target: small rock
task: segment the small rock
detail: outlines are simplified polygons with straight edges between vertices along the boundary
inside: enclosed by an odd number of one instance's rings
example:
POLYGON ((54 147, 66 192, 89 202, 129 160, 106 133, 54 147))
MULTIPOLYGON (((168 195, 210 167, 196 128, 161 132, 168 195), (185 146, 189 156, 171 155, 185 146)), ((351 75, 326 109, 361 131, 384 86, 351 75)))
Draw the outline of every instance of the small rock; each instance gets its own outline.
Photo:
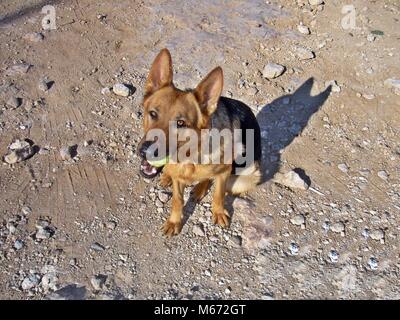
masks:
POLYGON ((114 221, 109 221, 105 224, 108 229, 113 230, 117 227, 117 223, 114 221))
POLYGON ((290 219, 290 222, 295 225, 299 226, 304 224, 305 222, 305 217, 301 214, 299 214, 294 217, 290 219))
POLYGON ((333 232, 337 233, 341 233, 344 232, 345 228, 345 226, 343 222, 337 222, 333 224, 332 224, 330 228, 333 232))
POLYGON ((301 60, 307 60, 315 58, 315 56, 314 52, 307 48, 302 46, 296 46, 295 49, 295 53, 297 57, 301 60))
POLYGON ((16 240, 14 243, 14 247, 17 251, 18 250, 22 249, 24 244, 22 240, 16 240))
POLYGON ((73 145, 75 146, 70 146, 62 147, 60 150, 60 155, 62 159, 67 161, 72 159, 77 156, 77 145, 73 145))
POLYGON ((389 88, 393 88, 398 89, 400 90, 400 79, 388 78, 390 79, 388 79, 384 81, 384 85, 389 88))
POLYGON ((160 191, 158 193, 158 197, 161 202, 164 203, 168 202, 169 198, 169 196, 166 192, 160 191))
POLYGON ((130 90, 126 85, 121 83, 118 83, 113 86, 113 92, 117 95, 125 97, 128 97, 130 94, 130 90))
POLYGON ((48 91, 49 87, 48 82, 44 79, 40 79, 38 83, 38 89, 44 92, 48 91))
POLYGON ((25 206, 21 208, 21 210, 24 215, 28 215, 32 213, 32 209, 30 207, 26 206, 25 206))
POLYGON ((105 275, 100 274, 91 278, 91 283, 93 287, 96 291, 98 291, 102 290, 107 279, 107 276, 105 275))
POLYGON ((375 97, 375 95, 373 94, 364 94, 361 96, 367 100, 373 100, 375 97))
POLYGON ((6 75, 12 76, 17 75, 23 74, 27 73, 32 66, 33 65, 22 63, 21 64, 17 64, 10 67, 6 70, 6 75))
POLYGON ((205 236, 205 233, 202 225, 197 225, 193 226, 192 232, 196 235, 201 237, 205 236))
POLYGON ((337 93, 341 92, 341 87, 338 85, 336 80, 330 80, 332 81, 327 81, 325 84, 326 87, 331 86, 331 91, 337 93))
POLYGON ((347 173, 349 169, 347 165, 344 163, 342 163, 338 165, 338 169, 341 171, 345 173, 347 173))
POLYGON ((22 103, 22 99, 21 99, 17 97, 13 96, 8 99, 6 104, 11 107, 14 108, 18 108, 22 103))
POLYGON ((26 290, 30 290, 37 286, 38 285, 40 280, 40 276, 37 274, 31 274, 22 281, 21 288, 26 291, 26 290))
POLYGON ((380 229, 376 229, 371 231, 370 231, 369 235, 371 239, 378 241, 383 240, 385 235, 384 231, 380 229))
POLYGON ((105 95, 109 95, 111 93, 111 89, 108 87, 104 87, 106 88, 102 88, 101 93, 101 94, 105 95))
POLYGON ((328 256, 332 263, 336 263, 337 262, 339 258, 339 253, 338 255, 337 251, 333 250, 331 250, 328 255, 328 256))
POLYGON ((271 79, 278 77, 284 73, 285 69, 285 67, 279 64, 273 63, 268 63, 264 68, 262 73, 264 78, 271 79))
POLYGON ((34 33, 29 33, 24 36, 24 39, 32 42, 36 42, 36 43, 44 40, 44 35, 42 33, 32 32, 34 33))
POLYGON ((11 151, 8 155, 4 156, 4 161, 9 164, 15 164, 15 163, 23 161, 31 157, 34 153, 34 149, 29 142, 28 142, 24 140, 17 140, 8 147, 11 151))
POLYGON ((302 25, 298 25, 298 27, 297 28, 299 32, 303 34, 308 35, 310 34, 310 29, 306 26, 302 25))
POLYGON ((275 182, 290 188, 292 189, 296 189, 307 190, 309 187, 307 183, 302 179, 298 173, 292 170, 284 174, 278 173, 275 175, 274 180, 275 182))
POLYGON ((375 41, 376 37, 376 36, 372 34, 368 34, 367 39, 370 43, 371 42, 375 41))
POLYGON ((47 292, 50 290, 54 291, 58 289, 57 285, 58 279, 58 278, 55 272, 49 272, 44 275, 41 280, 41 285, 45 292, 47 292))
POLYGON ((96 242, 92 244, 90 248, 95 251, 96 251, 100 252, 105 250, 105 247, 102 245, 96 242))
POLYGON ((378 267, 378 260, 376 258, 372 257, 371 257, 368 262, 368 264, 371 269, 372 270, 376 270, 378 267))
POLYGON ((234 236, 230 239, 230 243, 235 247, 240 247, 242 244, 242 238, 239 236, 234 236))
POLYGON ((308 1, 310 5, 315 6, 319 5, 324 4, 324 1, 322 0, 310 0, 308 1))
POLYGON ((387 172, 382 170, 383 171, 379 171, 377 174, 378 176, 379 177, 384 180, 386 180, 384 181, 388 180, 388 176, 387 172))
POLYGON ((297 255, 299 251, 299 247, 296 243, 292 242, 289 246, 290 253, 293 255, 297 255))
POLYGON ((51 229, 47 227, 43 228, 44 227, 38 227, 38 231, 36 232, 35 239, 42 240, 49 239, 53 234, 52 230, 51 229))

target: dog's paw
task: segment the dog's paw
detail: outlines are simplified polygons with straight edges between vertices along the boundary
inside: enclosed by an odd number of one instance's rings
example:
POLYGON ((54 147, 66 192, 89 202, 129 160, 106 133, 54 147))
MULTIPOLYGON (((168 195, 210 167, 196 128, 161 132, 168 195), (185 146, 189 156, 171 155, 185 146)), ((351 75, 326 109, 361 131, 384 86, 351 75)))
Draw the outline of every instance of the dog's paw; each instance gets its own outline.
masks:
POLYGON ((213 212, 212 219, 214 224, 217 224, 225 228, 229 226, 229 215, 227 211, 227 210, 224 209, 222 212, 216 211, 217 212, 213 212))
POLYGON ((163 232, 165 236, 170 237, 177 235, 180 233, 182 227, 181 222, 175 223, 168 220, 167 220, 164 225, 163 228, 163 232))
POLYGON ((171 186, 172 182, 172 179, 168 176, 164 174, 163 173, 160 177, 160 183, 159 183, 161 187, 166 188, 170 186, 171 186))

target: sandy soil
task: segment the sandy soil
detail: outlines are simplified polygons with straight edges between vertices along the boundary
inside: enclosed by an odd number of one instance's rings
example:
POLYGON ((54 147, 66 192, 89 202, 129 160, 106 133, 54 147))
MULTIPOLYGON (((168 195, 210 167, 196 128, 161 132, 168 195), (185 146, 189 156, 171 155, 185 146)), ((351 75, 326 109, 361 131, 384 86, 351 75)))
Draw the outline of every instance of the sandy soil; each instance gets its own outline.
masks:
POLYGON ((291 1, 164 1, 48 1, 4 1, 0 5, 0 157, 7 156, 11 142, 27 139, 35 145, 33 157, 15 164, 0 163, 0 299, 80 298, 97 299, 198 299, 211 298, 267 299, 322 298, 399 299, 400 151, 399 127, 400 91, 384 84, 388 78, 400 79, 400 53, 399 3, 395 0, 373 1, 352 0, 356 13, 355 28, 344 30, 341 23, 345 1, 329 1, 317 6, 309 5, 307 0, 291 1), (170 191, 159 188, 156 180, 146 182, 139 174, 139 159, 135 157, 136 146, 142 135, 141 102, 145 78, 156 53, 165 46, 172 52, 177 87, 193 87, 216 65, 223 66, 225 77, 224 95, 243 101, 253 108, 262 129, 265 182, 244 198, 229 198, 227 205, 232 214, 232 226, 225 231, 211 223, 210 196, 197 206, 188 201, 182 234, 171 239, 164 238, 160 229, 169 212, 170 191), (289 188, 273 181, 277 173, 286 173, 294 169, 311 184, 308 190, 289 188), (55 5, 57 29, 43 30, 41 8, 47 4, 55 5), (261 73, 268 62, 286 66, 286 72, 274 79, 265 79, 261 73), (103 90, 121 82, 132 86, 132 95, 125 98, 103 90), (299 45, 315 53, 314 59, 299 59, 299 45), (12 67, 22 63, 32 65, 26 73, 12 67), (302 23, 310 29, 310 35, 299 33, 298 26, 302 23), (71 159, 62 150, 69 147, 73 150, 71 159), (43 78, 50 88, 43 92, 43 78), (329 93, 330 81, 337 81, 329 93))

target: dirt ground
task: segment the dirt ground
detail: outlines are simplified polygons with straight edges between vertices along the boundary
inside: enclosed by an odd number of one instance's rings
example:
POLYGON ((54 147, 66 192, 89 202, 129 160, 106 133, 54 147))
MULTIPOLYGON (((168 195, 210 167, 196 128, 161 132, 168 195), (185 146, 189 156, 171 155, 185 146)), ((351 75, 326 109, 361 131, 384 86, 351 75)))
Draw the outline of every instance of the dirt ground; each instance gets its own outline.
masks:
POLYGON ((320 5, 309 5, 308 0, 288 1, 210 1, 123 0, 117 1, 19 1, 3 0, 0 5, 0 157, 6 156, 13 141, 27 139, 36 146, 32 157, 14 164, 0 163, 0 299, 244 299, 400 299, 400 164, 400 89, 387 85, 387 79, 400 79, 400 3, 396 0, 369 1, 351 0, 355 10, 355 26, 344 30, 342 9, 349 1, 332 0, 320 5), (224 95, 243 101, 254 110, 262 130, 265 182, 244 198, 227 198, 227 204, 232 216, 231 228, 224 230, 211 223, 210 194, 198 206, 188 201, 182 234, 170 239, 165 238, 160 230, 170 210, 170 190, 162 190, 156 181, 145 181, 139 174, 140 161, 135 154, 142 132, 142 100, 144 82, 154 56, 165 46, 170 50, 174 61, 175 83, 180 88, 194 87, 215 65, 224 68, 225 82, 224 95), (285 187, 273 180, 277 173, 285 173, 295 169, 311 186, 306 190, 285 187), (56 8, 56 30, 43 30, 41 8, 49 4, 56 8), (285 73, 274 79, 263 78, 263 69, 268 62, 286 66, 285 73), (131 85, 130 97, 120 97, 107 90, 117 83, 131 85), (315 53, 312 59, 301 60, 305 50, 301 46, 315 53), (310 29, 310 34, 303 34, 297 27, 302 24, 310 29), (22 63, 31 65, 28 70, 16 66, 22 63), (43 88, 43 78, 49 89, 43 88))

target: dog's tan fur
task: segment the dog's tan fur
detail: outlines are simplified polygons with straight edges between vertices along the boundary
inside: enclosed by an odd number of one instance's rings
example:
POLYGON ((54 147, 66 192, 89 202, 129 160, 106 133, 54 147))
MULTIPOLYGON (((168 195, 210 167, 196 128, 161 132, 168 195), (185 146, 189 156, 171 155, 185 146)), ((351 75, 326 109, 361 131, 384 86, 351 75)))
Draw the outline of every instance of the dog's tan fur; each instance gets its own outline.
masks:
MULTIPOLYGON (((147 79, 143 103, 144 107, 144 130, 146 134, 152 128, 162 129, 168 138, 169 121, 179 120, 184 121, 186 127, 196 130, 200 134, 201 129, 209 128, 209 118, 215 110, 223 87, 223 73, 220 67, 215 68, 206 77, 193 91, 182 91, 174 87, 171 55, 167 49, 163 49, 158 55, 153 63, 147 79), (157 113, 157 118, 150 117, 150 112, 157 113)), ((161 186, 167 186, 172 185, 173 192, 171 213, 164 226, 164 232, 168 237, 180 233, 183 206, 184 202, 183 195, 185 186, 198 182, 193 191, 194 198, 199 201, 205 196, 212 182, 214 182, 215 186, 212 203, 213 222, 227 228, 229 221, 229 215, 224 208, 224 201, 226 192, 231 192, 235 194, 246 192, 257 184, 260 179, 258 168, 250 167, 251 176, 231 176, 232 164, 183 164, 179 163, 165 165, 161 177, 161 186)))

